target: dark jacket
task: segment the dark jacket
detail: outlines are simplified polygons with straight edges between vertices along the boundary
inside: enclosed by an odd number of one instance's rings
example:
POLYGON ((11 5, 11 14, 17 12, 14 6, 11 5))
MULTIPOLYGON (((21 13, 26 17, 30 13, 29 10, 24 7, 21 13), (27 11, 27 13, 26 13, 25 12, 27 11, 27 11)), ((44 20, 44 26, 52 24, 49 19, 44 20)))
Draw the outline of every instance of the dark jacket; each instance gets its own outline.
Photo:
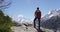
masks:
POLYGON ((41 18, 41 11, 40 10, 36 10, 35 13, 35 17, 40 18, 41 18))

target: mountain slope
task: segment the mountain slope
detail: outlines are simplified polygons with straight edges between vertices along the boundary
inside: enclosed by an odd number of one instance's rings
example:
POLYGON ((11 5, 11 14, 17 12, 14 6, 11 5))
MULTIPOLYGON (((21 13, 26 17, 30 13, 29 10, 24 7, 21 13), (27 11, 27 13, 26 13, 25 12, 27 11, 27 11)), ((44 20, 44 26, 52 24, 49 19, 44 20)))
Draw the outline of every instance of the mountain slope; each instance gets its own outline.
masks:
POLYGON ((56 29, 56 30, 60 28, 60 10, 55 10, 50 12, 41 19, 41 26, 45 28, 52 29, 56 29))

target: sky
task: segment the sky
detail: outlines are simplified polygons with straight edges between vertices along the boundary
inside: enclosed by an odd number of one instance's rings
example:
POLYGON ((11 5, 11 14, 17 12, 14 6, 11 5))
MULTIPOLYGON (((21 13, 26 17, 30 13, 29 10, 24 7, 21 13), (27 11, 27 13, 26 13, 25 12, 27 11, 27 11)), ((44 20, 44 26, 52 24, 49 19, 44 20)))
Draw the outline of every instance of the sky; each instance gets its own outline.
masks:
POLYGON ((12 17, 12 19, 16 19, 17 17, 21 15, 22 16, 23 16, 28 19, 33 19, 34 17, 34 13, 37 7, 39 7, 43 17, 45 15, 50 11, 55 9, 59 9, 60 7, 60 0, 12 0, 12 3, 9 8, 5 9, 4 13, 5 11, 5 15, 6 14, 12 17))

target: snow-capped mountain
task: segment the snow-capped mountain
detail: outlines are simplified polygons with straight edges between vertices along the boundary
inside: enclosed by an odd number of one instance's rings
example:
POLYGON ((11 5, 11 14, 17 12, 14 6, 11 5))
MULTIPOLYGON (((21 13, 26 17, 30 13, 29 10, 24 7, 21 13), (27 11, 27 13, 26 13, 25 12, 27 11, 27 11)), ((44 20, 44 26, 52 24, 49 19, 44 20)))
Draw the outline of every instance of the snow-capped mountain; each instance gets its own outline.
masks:
POLYGON ((58 9, 59 10, 55 10, 51 11, 47 14, 41 19, 41 26, 45 28, 56 29, 60 28, 60 10, 58 9))
POLYGON ((52 17, 56 16, 60 16, 60 10, 51 10, 53 11, 49 11, 44 17, 43 16, 41 20, 44 21, 50 19, 52 17))
POLYGON ((33 22, 29 19, 28 19, 21 15, 19 15, 16 19, 15 21, 19 24, 32 24, 33 22))

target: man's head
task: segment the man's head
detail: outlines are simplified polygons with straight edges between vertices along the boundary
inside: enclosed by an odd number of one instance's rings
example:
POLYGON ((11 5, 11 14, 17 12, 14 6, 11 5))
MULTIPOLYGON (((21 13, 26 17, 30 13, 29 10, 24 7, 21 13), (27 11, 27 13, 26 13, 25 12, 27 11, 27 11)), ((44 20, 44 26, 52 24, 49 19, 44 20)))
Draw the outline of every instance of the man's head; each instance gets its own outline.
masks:
POLYGON ((39 7, 37 7, 37 10, 39 10, 39 7))

